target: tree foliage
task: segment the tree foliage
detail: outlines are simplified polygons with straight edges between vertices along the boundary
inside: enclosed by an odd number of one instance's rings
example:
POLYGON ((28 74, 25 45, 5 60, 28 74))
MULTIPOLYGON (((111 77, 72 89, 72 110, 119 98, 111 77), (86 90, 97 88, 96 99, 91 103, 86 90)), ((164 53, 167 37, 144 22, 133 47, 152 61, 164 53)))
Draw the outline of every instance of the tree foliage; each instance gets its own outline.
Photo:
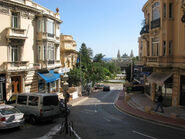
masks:
POLYGON ((97 82, 103 81, 107 79, 112 78, 116 75, 115 74, 119 72, 120 70, 121 69, 117 68, 116 64, 112 63, 105 63, 103 60, 104 55, 102 53, 98 54, 96 54, 94 58, 92 57, 93 53, 92 49, 87 47, 85 43, 83 43, 79 51, 78 58, 79 59, 76 67, 69 72, 68 75, 69 75, 69 79, 68 81, 70 86, 74 85, 77 86, 81 84, 84 86, 85 85, 88 83, 92 82, 93 84, 97 82))

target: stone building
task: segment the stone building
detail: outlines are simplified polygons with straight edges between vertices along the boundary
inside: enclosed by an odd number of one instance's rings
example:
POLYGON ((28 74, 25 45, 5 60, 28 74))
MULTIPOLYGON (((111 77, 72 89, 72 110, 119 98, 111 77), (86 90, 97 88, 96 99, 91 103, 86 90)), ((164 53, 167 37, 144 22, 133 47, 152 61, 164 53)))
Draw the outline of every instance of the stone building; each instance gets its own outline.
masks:
POLYGON ((185 106, 185 58, 184 60, 185 52, 185 26, 184 19, 185 4, 184 0, 148 0, 143 7, 142 11, 144 12, 144 16, 145 18, 143 27, 140 33, 139 42, 139 55, 142 62, 144 66, 153 68, 153 73, 147 78, 150 85, 150 96, 152 100, 155 100, 158 91, 162 91, 165 100, 168 105, 176 106, 180 105, 185 106))
POLYGON ((76 45, 77 45, 75 41, 74 41, 72 36, 70 35, 61 35, 60 37, 61 45, 60 47, 61 51, 60 49, 61 59, 61 63, 63 68, 73 69, 73 67, 75 67, 77 60, 78 52, 76 50, 76 45))
POLYGON ((59 15, 59 10, 57 9, 56 13, 53 12, 39 5, 31 0, 0 0, 0 20, 1 18, 0 27, 0 56, 1 54, 0 63, 0 100, 7 100, 13 93, 32 92, 39 92, 37 91, 48 92, 57 91, 60 81, 59 74, 54 73, 53 70, 57 68, 61 67, 60 56, 60 25, 62 22, 59 15))

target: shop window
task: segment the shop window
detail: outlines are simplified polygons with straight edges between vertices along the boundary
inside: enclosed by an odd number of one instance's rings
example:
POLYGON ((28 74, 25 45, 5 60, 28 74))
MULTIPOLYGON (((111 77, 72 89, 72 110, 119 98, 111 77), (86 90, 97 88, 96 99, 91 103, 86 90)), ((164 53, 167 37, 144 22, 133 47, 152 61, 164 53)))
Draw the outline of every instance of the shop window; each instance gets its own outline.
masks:
POLYGON ((29 105, 32 106, 38 106, 39 97, 33 96, 29 96, 29 105))
POLYGON ((45 81, 43 80, 39 80, 38 84, 39 90, 39 92, 41 92, 45 91, 45 81))
POLYGON ((17 103, 19 104, 26 105, 27 103, 27 96, 18 96, 18 100, 17 103))

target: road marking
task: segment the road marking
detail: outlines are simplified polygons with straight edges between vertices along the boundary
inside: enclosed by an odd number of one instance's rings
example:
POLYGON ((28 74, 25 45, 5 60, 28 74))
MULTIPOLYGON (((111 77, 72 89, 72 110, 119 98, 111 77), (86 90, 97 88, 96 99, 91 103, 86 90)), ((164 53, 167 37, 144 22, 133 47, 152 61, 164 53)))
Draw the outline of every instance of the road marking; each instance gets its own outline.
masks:
POLYGON ((157 139, 157 138, 144 134, 140 132, 138 132, 134 130, 132 132, 136 134, 138 134, 145 137, 152 139, 157 139))
POLYGON ((104 118, 106 121, 110 122, 112 121, 106 118, 104 118))
POLYGON ((76 130, 75 132, 71 126, 70 127, 71 131, 72 131, 77 138, 77 139, 81 139, 81 138, 76 132, 76 130))
POLYGON ((52 136, 56 135, 60 130, 61 128, 61 124, 59 124, 57 125, 52 128, 51 129, 47 134, 41 137, 37 138, 38 139, 52 139, 52 136))

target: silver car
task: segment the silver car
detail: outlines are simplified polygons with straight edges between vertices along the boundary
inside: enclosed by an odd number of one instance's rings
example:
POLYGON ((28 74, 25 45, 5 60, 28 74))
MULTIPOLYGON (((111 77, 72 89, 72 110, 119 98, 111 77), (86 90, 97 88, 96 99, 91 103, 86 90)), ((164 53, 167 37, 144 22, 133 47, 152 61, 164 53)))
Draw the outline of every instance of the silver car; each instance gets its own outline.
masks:
POLYGON ((18 127, 22 126, 24 123, 24 114, 19 111, 18 109, 14 108, 14 106, 4 105, 0 105, 0 129, 6 129, 18 127))

